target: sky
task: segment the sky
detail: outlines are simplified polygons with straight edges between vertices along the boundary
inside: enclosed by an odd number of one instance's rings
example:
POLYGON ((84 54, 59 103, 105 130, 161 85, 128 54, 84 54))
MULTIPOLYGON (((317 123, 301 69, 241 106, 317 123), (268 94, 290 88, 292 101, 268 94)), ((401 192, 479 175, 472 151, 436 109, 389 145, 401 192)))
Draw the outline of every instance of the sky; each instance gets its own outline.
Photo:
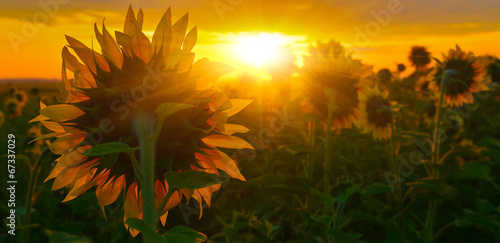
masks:
POLYGON ((478 55, 500 56, 500 17, 500 0, 373 0, 369 1, 321 0, 159 0, 106 1, 98 0, 85 1, 78 0, 20 0, 16 1, 1 1, 0 6, 0 79, 25 78, 59 79, 61 72, 61 51, 66 42, 64 35, 69 35, 90 46, 96 45, 93 28, 94 23, 101 27, 103 20, 109 31, 122 30, 127 9, 130 3, 136 12, 141 7, 144 13, 144 31, 151 36, 164 11, 171 6, 174 21, 189 12, 189 28, 198 27, 198 42, 193 50, 198 58, 206 57, 215 61, 221 61, 240 68, 258 69, 262 64, 262 56, 270 55, 272 46, 290 44, 300 66, 301 55, 306 54, 307 45, 320 41, 337 40, 353 51, 355 57, 362 59, 365 64, 374 65, 374 71, 383 68, 396 69, 396 63, 409 64, 407 56, 412 45, 423 45, 438 59, 451 48, 457 45, 478 55))

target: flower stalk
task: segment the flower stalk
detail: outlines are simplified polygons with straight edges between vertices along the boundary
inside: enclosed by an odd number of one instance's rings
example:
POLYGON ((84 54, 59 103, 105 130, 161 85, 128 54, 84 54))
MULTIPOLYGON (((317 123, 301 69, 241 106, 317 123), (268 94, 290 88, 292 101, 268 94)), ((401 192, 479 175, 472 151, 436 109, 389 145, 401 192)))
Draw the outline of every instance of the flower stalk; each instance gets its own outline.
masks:
POLYGON ((36 179, 38 175, 38 169, 41 164, 42 159, 47 155, 50 151, 48 147, 47 147, 42 150, 42 151, 36 160, 34 165, 33 166, 32 171, 30 174, 27 193, 26 198, 26 206, 24 220, 23 224, 26 229, 23 238, 23 242, 25 243, 29 242, 29 223, 31 219, 32 195, 33 195, 36 182, 36 179))
MULTIPOLYGON (((433 145, 434 153, 432 157, 432 168, 430 168, 431 173, 433 178, 437 180, 439 179, 439 172, 435 169, 440 160, 440 152, 441 122, 441 118, 443 101, 445 92, 447 90, 448 80, 450 76, 456 72, 455 70, 446 70, 442 76, 440 93, 439 102, 437 109, 435 127, 433 139, 433 145)), ((433 238, 433 232, 434 224, 437 208, 437 201, 434 200, 429 202, 429 206, 425 225, 426 231, 426 238, 427 242, 432 242, 433 238)))
POLYGON ((154 132, 147 116, 139 115, 136 121, 136 130, 140 147, 140 166, 142 177, 140 183, 142 190, 143 220, 155 230, 158 219, 155 209, 154 173, 155 161, 154 157, 155 151, 155 142, 151 138, 154 132))
MULTIPOLYGON (((330 94, 328 94, 328 105, 327 103, 328 112, 326 128, 325 154, 324 169, 325 169, 324 174, 324 194, 330 195, 330 173, 331 169, 332 151, 331 152, 332 138, 331 129, 333 121, 333 113, 335 108, 334 105, 334 96, 332 91, 330 89, 330 94)), ((330 210, 331 206, 325 203, 323 213, 328 214, 330 210)))

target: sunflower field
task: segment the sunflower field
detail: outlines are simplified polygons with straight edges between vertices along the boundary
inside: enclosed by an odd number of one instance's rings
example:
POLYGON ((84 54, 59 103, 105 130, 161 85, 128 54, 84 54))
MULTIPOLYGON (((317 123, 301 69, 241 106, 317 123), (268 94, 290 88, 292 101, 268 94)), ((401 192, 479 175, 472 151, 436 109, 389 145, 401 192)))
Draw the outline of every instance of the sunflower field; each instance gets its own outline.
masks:
POLYGON ((3 168, 0 172, 2 180, 0 242, 111 242, 307 242, 500 242, 500 112, 500 60, 493 56, 475 54, 456 45, 442 55, 429 52, 425 46, 414 45, 406 54, 412 67, 398 64, 392 69, 375 70, 371 64, 353 56, 353 51, 335 40, 310 42, 302 66, 295 65, 293 53, 286 61, 263 66, 270 79, 263 81, 251 72, 243 72, 221 82, 222 78, 233 71, 232 66, 204 58, 196 59, 192 50, 198 39, 197 27, 188 29, 188 16, 173 21, 170 8, 165 12, 150 39, 143 30, 143 12, 130 8, 124 18, 124 28, 113 35, 104 26, 94 25, 95 46, 90 47, 68 34, 66 46, 62 47, 62 77, 59 83, 43 88, 11 84, 2 86, 0 97, 0 125, 3 168))

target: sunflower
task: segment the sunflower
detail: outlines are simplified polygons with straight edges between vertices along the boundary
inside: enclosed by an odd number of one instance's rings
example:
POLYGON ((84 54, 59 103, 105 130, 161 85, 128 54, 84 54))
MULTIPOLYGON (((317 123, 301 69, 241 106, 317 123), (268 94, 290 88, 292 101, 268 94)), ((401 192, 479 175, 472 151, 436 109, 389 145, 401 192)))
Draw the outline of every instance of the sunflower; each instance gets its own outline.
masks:
MULTIPOLYGON (((104 213, 104 207, 116 201, 120 193, 124 190, 124 220, 131 218, 142 218, 142 190, 134 171, 136 153, 117 152, 99 156, 84 155, 94 147, 112 142, 120 142, 136 148, 139 144, 134 125, 138 119, 150 117, 151 127, 156 128, 157 136, 155 143, 155 204, 157 211, 161 211, 160 220, 164 225, 169 210, 180 203, 182 197, 193 198, 201 204, 203 200, 210 206, 212 194, 220 188, 220 184, 193 190, 180 190, 172 195, 163 209, 158 208, 169 191, 169 186, 163 175, 168 171, 175 172, 193 170, 216 174, 221 170, 234 178, 245 180, 234 161, 217 147, 237 149, 253 147, 245 141, 232 135, 249 131, 244 126, 226 123, 227 119, 249 104, 250 100, 230 99, 215 84, 219 77, 232 70, 226 66, 203 58, 193 63, 194 55, 191 51, 197 40, 197 28, 193 28, 186 34, 188 19, 187 13, 172 25, 170 8, 163 15, 150 41, 142 31, 143 21, 142 9, 136 15, 130 6, 126 16, 123 32, 116 31, 114 39, 103 24, 101 33, 95 24, 95 36, 103 52, 95 51, 74 38, 66 36, 69 45, 62 49, 62 79, 60 104, 48 106, 41 103, 40 115, 33 120, 41 123, 52 132, 37 139, 55 137, 49 148, 55 154, 60 154, 57 163, 46 180, 54 179, 52 190, 70 187, 64 202, 75 198, 95 186, 98 202, 104 213), (161 119, 160 110, 169 112, 168 119, 161 119), (73 73, 73 78, 68 78, 68 70, 73 73)), ((134 237, 139 232, 126 226, 134 237)))
POLYGON ((22 108, 23 108, 20 103, 16 98, 11 97, 7 97, 4 102, 4 108, 9 118, 11 118, 20 117, 22 114, 22 108))
POLYGON ((481 59, 475 57, 471 51, 467 53, 461 50, 459 46, 456 46, 456 50, 451 49, 446 57, 443 53, 443 61, 437 61, 437 65, 435 69, 431 74, 431 81, 428 88, 441 93, 441 84, 443 76, 447 70, 455 70, 449 77, 444 92, 444 98, 447 104, 451 106, 461 106, 465 104, 474 104, 473 92, 487 91, 488 87, 485 85, 488 81, 487 74, 481 59))
POLYGON ((12 97, 18 101, 19 105, 21 108, 25 106, 28 101, 28 95, 25 90, 21 89, 15 89, 12 94, 12 97))
POLYGON ((418 71, 424 71, 426 70, 426 66, 431 62, 430 52, 428 52, 426 47, 422 46, 412 46, 410 53, 408 57, 409 60, 412 64, 417 70, 418 71))
POLYGON ((362 64, 360 60, 353 59, 351 54, 346 54, 345 50, 338 42, 330 41, 327 45, 320 42, 315 46, 309 46, 309 56, 304 56, 304 64, 302 68, 304 78, 304 87, 308 101, 306 106, 320 114, 325 120, 328 115, 328 109, 327 104, 329 100, 328 95, 332 94, 334 106, 332 128, 337 129, 352 127, 353 122, 357 120, 359 115, 358 102, 358 91, 361 84, 369 84, 368 77, 372 76, 372 67, 362 64))
POLYGON ((379 140, 384 140, 390 138, 392 134, 393 112, 398 109, 391 107, 395 105, 395 102, 390 102, 388 99, 389 92, 386 90, 382 91, 376 86, 372 88, 368 87, 364 88, 363 92, 359 91, 358 94, 360 101, 359 110, 360 108, 360 118, 357 124, 363 131, 367 133, 371 132, 374 139, 379 140))

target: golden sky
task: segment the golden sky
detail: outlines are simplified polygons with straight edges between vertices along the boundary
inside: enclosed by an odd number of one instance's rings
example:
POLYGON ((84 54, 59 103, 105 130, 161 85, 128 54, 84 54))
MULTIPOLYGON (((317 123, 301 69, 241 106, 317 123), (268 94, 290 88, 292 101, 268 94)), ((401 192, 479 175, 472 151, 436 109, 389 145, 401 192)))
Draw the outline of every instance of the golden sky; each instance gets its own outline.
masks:
POLYGON ((184 0, 109 1, 53 0, 19 0, 0 3, 0 79, 13 78, 42 78, 59 79, 61 69, 61 49, 66 44, 64 35, 72 36, 86 44, 98 48, 93 36, 93 24, 101 26, 104 20, 108 31, 121 30, 129 3, 137 11, 142 8, 144 15, 144 32, 152 34, 162 14, 171 5, 174 21, 189 11, 189 27, 198 26, 198 42, 193 50, 198 58, 207 57, 212 60, 221 61, 239 68, 258 68, 273 52, 275 46, 290 44, 300 63, 300 56, 306 53, 307 44, 335 39, 354 51, 355 56, 377 69, 384 68, 395 69, 395 62, 408 64, 407 55, 412 45, 425 45, 434 57, 441 58, 441 54, 457 44, 464 50, 469 50, 478 55, 488 54, 500 56, 500 17, 500 1, 492 0, 381 0, 361 1, 327 0, 184 0))

